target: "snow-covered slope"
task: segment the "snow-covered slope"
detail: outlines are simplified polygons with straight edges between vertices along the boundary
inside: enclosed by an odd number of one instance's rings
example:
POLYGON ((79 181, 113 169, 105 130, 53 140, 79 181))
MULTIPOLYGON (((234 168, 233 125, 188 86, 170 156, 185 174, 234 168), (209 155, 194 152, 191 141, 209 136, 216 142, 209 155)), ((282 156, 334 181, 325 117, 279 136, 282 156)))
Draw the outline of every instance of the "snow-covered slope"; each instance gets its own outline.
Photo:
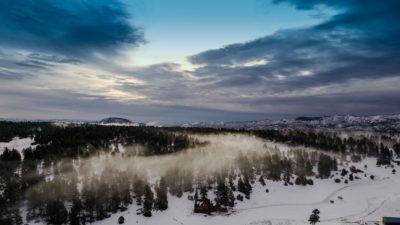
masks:
POLYGON ((163 212, 154 212, 150 219, 136 214, 138 207, 134 203, 127 211, 114 214, 109 218, 102 221, 95 222, 94 225, 109 225, 118 224, 118 216, 124 216, 126 224, 133 224, 148 225, 152 224, 175 225, 200 225, 204 224, 211 225, 262 225, 283 224, 287 225, 296 224, 308 224, 308 217, 313 209, 318 208, 321 212, 321 225, 342 224, 346 223, 365 224, 361 222, 373 223, 382 221, 382 216, 400 216, 400 192, 398 188, 400 184, 400 175, 391 173, 391 168, 375 167, 375 159, 370 158, 360 163, 351 164, 363 169, 365 163, 368 167, 367 174, 375 174, 375 180, 367 178, 347 184, 336 184, 332 179, 316 180, 314 186, 283 186, 282 182, 267 181, 266 188, 257 182, 250 200, 239 202, 232 213, 210 216, 193 213, 193 202, 187 200, 187 192, 180 198, 169 196, 169 208, 163 212), (264 192, 267 187, 270 193, 264 192))
POLYGON ((258 121, 230 122, 198 122, 181 125, 184 127, 204 127, 217 128, 240 129, 247 129, 251 130, 260 129, 316 129, 320 128, 352 130, 375 131, 379 131, 383 132, 390 131, 400 131, 400 113, 395 115, 387 115, 365 116, 338 115, 323 117, 300 117, 291 119, 271 120, 267 119, 258 121))
POLYGON ((30 147, 34 149, 36 146, 37 145, 33 145, 34 141, 34 138, 29 137, 27 138, 23 138, 15 137, 9 142, 0 142, 0 155, 2 154, 6 147, 7 148, 11 150, 14 149, 18 151, 20 154, 23 159, 23 150, 30 147))
MULTIPOLYGON (((203 224, 212 225, 265 225, 280 224, 284 225, 309 224, 307 220, 312 210, 318 208, 321 212, 321 225, 335 225, 351 223, 360 224, 373 224, 381 220, 383 216, 400 216, 400 173, 392 173, 393 168, 384 166, 376 167, 376 158, 364 158, 358 163, 351 162, 349 156, 341 159, 338 172, 334 172, 330 179, 321 179, 313 177, 314 185, 303 186, 297 185, 286 185, 281 181, 275 182, 271 180, 266 180, 266 186, 262 186, 258 181, 259 175, 256 177, 250 200, 238 201, 233 210, 227 213, 208 215, 193 213, 194 202, 189 200, 187 196, 194 194, 185 192, 181 198, 168 195, 168 209, 162 212, 153 210, 153 216, 149 218, 135 214, 140 207, 135 204, 131 204, 126 211, 115 213, 109 218, 91 223, 95 225, 116 225, 120 216, 125 218, 125 224, 155 225, 159 224, 168 225, 199 225, 203 224), (361 177, 348 183, 343 182, 350 176, 341 177, 340 169, 344 168, 348 169, 353 165, 365 172, 354 175, 361 177), (334 178, 341 179, 340 183, 335 183, 334 178), (370 175, 374 175, 374 179, 370 179, 370 175), (265 192, 268 187, 269 193, 265 192)), ((298 149, 281 143, 268 142, 252 136, 223 134, 225 135, 198 137, 210 141, 210 145, 171 155, 132 158, 120 157, 112 166, 135 165, 140 170, 134 170, 153 178, 152 187, 159 174, 172 166, 179 164, 179 168, 183 169, 189 165, 197 171, 203 172, 209 169, 219 170, 226 165, 231 164, 236 160, 233 156, 242 152, 248 155, 268 149, 276 149, 285 155, 289 155, 290 151, 298 149)), ((87 160, 86 165, 92 165, 98 170, 102 164, 100 156, 87 160)), ((43 225, 47 223, 31 221, 28 225, 43 225)), ((112 147, 114 151, 117 145, 119 150, 125 152, 124 148, 119 144, 112 147)), ((399 171, 400 165, 393 165, 394 169, 399 171)), ((214 199, 213 192, 209 191, 209 196, 214 199)), ((308 151, 316 151, 315 149, 303 148, 308 151)), ((235 196, 240 192, 234 191, 235 196)))

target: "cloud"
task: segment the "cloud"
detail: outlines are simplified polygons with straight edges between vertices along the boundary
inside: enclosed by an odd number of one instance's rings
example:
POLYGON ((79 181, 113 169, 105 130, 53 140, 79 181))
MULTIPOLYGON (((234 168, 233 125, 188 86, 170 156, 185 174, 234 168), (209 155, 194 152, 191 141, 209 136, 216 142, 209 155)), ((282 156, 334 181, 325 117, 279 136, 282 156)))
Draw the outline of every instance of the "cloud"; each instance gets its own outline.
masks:
POLYGON ((60 64, 72 64, 76 65, 82 63, 82 61, 77 59, 54 55, 46 55, 38 53, 32 53, 27 56, 30 59, 35 60, 48 62, 60 64))
POLYGON ((313 0, 309 1, 295 0, 276 0, 277 3, 286 2, 301 10, 311 10, 318 6, 332 7, 339 12, 331 18, 320 24, 308 28, 284 30, 279 31, 274 34, 245 43, 229 45, 220 49, 206 51, 190 57, 190 62, 203 66, 195 73, 200 76, 214 76, 216 81, 215 86, 223 87, 234 86, 264 85, 265 89, 276 92, 283 92, 289 89, 301 89, 326 85, 334 83, 344 83, 354 79, 366 79, 399 76, 400 66, 400 26, 398 22, 400 17, 397 10, 400 6, 400 1, 335 1, 313 0), (269 63, 250 66, 234 66, 250 62, 263 60, 269 63), (309 76, 303 76, 303 71, 309 71, 309 76))
POLYGON ((41 74, 49 72, 51 69, 61 65, 78 65, 83 61, 76 59, 53 55, 47 55, 36 53, 23 53, 11 51, 0 51, 0 79, 14 80, 18 80, 36 77, 41 74))
POLYGON ((2 0, 0 3, 0 39, 1 47, 18 50, 23 50, 44 53, 50 55, 62 55, 69 58, 77 58, 82 59, 91 57, 95 54, 115 54, 121 46, 128 45, 136 46, 143 42, 143 35, 141 29, 132 25, 130 16, 121 2, 117 0, 90 0, 92 1, 80 0, 67 1, 61 0, 37 0, 33 1, 17 0, 2 0))
POLYGON ((169 121, 186 122, 190 120, 242 120, 304 115, 324 115, 336 113, 372 114, 379 113, 395 113, 400 111, 400 102, 396 97, 400 95, 400 26, 399 1, 313 0, 276 0, 280 4, 289 4, 300 10, 315 11, 321 6, 331 8, 337 13, 320 24, 304 28, 281 30, 273 34, 244 43, 239 43, 199 53, 188 58, 197 69, 185 71, 181 65, 167 62, 143 67, 122 66, 105 59, 97 59, 96 63, 86 63, 88 59, 98 54, 114 54, 126 44, 135 46, 143 42, 143 37, 140 30, 132 25, 123 5, 117 1, 44 1, 6 1, 0 2, 0 104, 3 114, 25 116, 27 111, 36 113, 32 117, 46 116, 53 118, 99 118, 114 115, 131 118, 138 121, 169 121), (83 25, 85 30, 77 32, 83 25))

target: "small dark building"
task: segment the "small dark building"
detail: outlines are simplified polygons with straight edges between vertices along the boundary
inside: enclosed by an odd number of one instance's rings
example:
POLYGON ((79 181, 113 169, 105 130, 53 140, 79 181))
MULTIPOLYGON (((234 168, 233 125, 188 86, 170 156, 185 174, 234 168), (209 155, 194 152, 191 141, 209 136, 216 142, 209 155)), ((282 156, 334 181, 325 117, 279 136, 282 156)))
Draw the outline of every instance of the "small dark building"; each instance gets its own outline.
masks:
POLYGON ((383 224, 386 225, 400 225, 400 217, 383 217, 383 224))
POLYGON ((195 201, 194 210, 195 213, 199 213, 210 214, 212 211, 213 213, 214 208, 213 204, 207 199, 203 200, 201 200, 195 201))

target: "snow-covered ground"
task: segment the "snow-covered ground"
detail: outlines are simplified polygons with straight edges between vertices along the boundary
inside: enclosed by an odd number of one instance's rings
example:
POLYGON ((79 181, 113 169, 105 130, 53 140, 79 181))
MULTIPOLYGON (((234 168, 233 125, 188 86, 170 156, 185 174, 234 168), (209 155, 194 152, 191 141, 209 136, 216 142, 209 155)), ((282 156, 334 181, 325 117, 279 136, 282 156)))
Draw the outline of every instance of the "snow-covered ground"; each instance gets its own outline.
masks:
MULTIPOLYGON (((400 216, 400 174, 392 174, 392 168, 376 167, 376 158, 367 158, 358 163, 345 164, 346 169, 353 165, 365 171, 366 177, 364 173, 356 175, 361 178, 347 183, 335 183, 333 179, 317 179, 313 177, 314 185, 301 186, 293 185, 284 186, 282 181, 278 182, 266 180, 266 186, 262 186, 258 181, 254 185, 250 200, 238 201, 233 210, 229 213, 217 215, 193 214, 194 202, 187 199, 189 193, 185 193, 181 198, 174 197, 170 195, 168 199, 169 205, 168 210, 161 212, 153 212, 153 216, 148 218, 135 214, 139 208, 134 202, 126 211, 113 214, 110 218, 92 223, 96 225, 109 225, 118 224, 118 217, 124 216, 126 225, 136 224, 145 225, 236 225, 265 225, 280 224, 284 225, 309 224, 308 219, 313 209, 318 208, 321 212, 321 225, 332 225, 353 223, 358 224, 371 224, 382 221, 382 216, 400 216), (370 179, 370 175, 375 175, 374 179, 370 179), (265 192, 268 187, 269 193, 265 192)), ((245 152, 277 147, 280 151, 287 153, 289 149, 286 145, 262 141, 258 138, 240 135, 221 135, 216 138, 202 137, 210 141, 210 145, 193 151, 154 157, 138 157, 128 161, 124 160, 115 165, 125 166, 124 163, 134 164, 144 171, 152 169, 154 175, 160 174, 156 170, 166 170, 169 165, 185 161, 195 168, 205 168, 201 160, 195 160, 201 155, 206 158, 205 162, 222 165, 231 160, 230 155, 236 155, 239 150, 245 152), (200 151, 215 152, 209 155, 205 155, 200 151)), ((0 152, 2 147, 23 149, 32 145, 33 140, 15 139, 6 145, 0 142, 0 152)), ((94 158, 88 162, 101 164, 100 158, 94 158)), ((126 148, 118 143, 118 151, 125 152, 126 148)), ((31 222, 30 225, 38 225, 42 223, 31 222)), ((395 164, 394 168, 399 171, 400 167, 395 164)), ((339 175, 334 174, 335 178, 340 178, 339 175)), ((240 192, 234 192, 236 196, 240 192)))
POLYGON ((34 138, 29 137, 27 138, 23 138, 15 137, 9 142, 0 142, 0 155, 2 154, 6 147, 7 148, 11 150, 14 149, 18 151, 21 155, 22 159, 23 157, 23 153, 22 151, 27 148, 32 147, 33 149, 37 146, 32 144, 34 143, 34 138))
MULTIPOLYGON (((122 215, 125 219, 125 224, 153 224, 174 225, 178 224, 193 225, 201 224, 214 225, 258 225, 281 224, 308 224, 308 217, 313 209, 318 208, 321 212, 321 224, 325 225, 351 223, 369 223, 380 222, 383 216, 400 216, 400 176, 392 173, 392 168, 375 167, 376 159, 368 158, 361 163, 351 164, 359 168, 364 168, 365 163, 368 167, 366 177, 359 175, 363 179, 354 181, 347 184, 342 183, 338 184, 331 179, 314 179, 314 186, 284 186, 282 182, 266 181, 267 185, 263 186, 257 182, 251 195, 251 199, 240 202, 236 205, 234 211, 225 215, 215 215, 209 216, 193 213, 193 202, 187 199, 187 192, 182 198, 178 198, 169 196, 169 208, 163 212, 154 212, 152 218, 146 218, 140 215, 136 215, 137 206, 133 205, 125 212, 115 214, 106 220, 95 222, 96 225, 107 225, 118 224, 118 217, 122 215), (375 179, 371 180, 369 175, 375 175, 375 179), (270 190, 266 193, 266 188, 270 190)), ((394 167, 399 171, 399 166, 394 167)))

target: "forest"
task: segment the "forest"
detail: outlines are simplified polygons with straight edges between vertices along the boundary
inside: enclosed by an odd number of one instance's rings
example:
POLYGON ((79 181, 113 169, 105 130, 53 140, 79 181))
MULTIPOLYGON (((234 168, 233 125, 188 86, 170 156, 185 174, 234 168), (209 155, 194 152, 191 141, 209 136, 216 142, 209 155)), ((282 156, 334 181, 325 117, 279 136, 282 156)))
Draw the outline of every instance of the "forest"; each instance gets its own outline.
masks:
POLYGON ((20 225, 26 222, 42 221, 47 224, 58 225, 64 224, 77 225, 86 224, 107 218, 115 213, 127 210, 133 204, 138 206, 137 216, 151 217, 154 212, 161 212, 168 209, 169 198, 183 198, 183 193, 187 193, 187 201, 193 202, 193 213, 217 214, 230 213, 238 202, 247 201, 252 198, 252 189, 256 183, 265 186, 265 193, 269 192, 266 180, 280 182, 285 186, 300 185, 305 186, 314 184, 315 179, 330 179, 336 183, 348 183, 358 179, 375 179, 372 175, 367 177, 362 168, 351 167, 347 169, 341 165, 347 156, 356 163, 366 157, 375 157, 377 166, 391 166, 393 158, 400 153, 400 145, 397 139, 381 133, 370 136, 358 136, 342 137, 338 132, 272 130, 256 131, 189 128, 126 127, 122 126, 76 125, 61 126, 48 123, 22 123, 0 122, 0 131, 2 143, 9 141, 14 137, 34 139, 34 145, 21 151, 5 148, 0 155, 0 225, 20 225))

